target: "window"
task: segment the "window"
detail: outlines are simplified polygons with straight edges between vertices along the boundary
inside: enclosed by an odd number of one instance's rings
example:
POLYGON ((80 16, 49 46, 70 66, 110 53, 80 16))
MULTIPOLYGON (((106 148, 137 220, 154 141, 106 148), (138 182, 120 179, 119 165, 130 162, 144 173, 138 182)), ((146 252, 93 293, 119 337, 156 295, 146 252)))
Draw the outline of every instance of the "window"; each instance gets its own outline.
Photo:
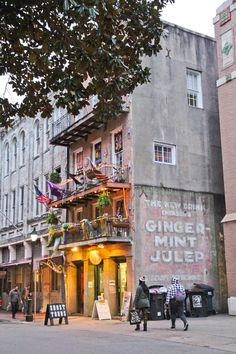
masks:
POLYGON ((202 96, 201 79, 201 75, 199 72, 191 70, 187 70, 187 97, 188 105, 192 107, 203 108, 202 103, 202 96))
POLYGON ((123 158, 122 159, 123 151, 123 146, 122 135, 122 131, 117 132, 119 133, 114 134, 114 149, 115 163, 116 165, 121 167, 122 166, 122 162, 123 158))
POLYGON ((44 151, 47 151, 49 148, 50 133, 50 129, 49 120, 50 119, 46 118, 44 120, 44 127, 45 131, 44 138, 44 151))
POLYGON ((20 203, 19 216, 19 220, 21 221, 23 220, 24 212, 24 186, 23 186, 21 187, 20 188, 20 203))
POLYGON ((154 161, 160 163, 166 164, 175 165, 175 158, 176 148, 174 145, 170 145, 164 144, 154 143, 154 161))
POLYGON ((39 155, 40 139, 40 134, 39 121, 37 121, 35 122, 34 131, 34 155, 35 157, 39 155))
POLYGON ((79 170, 83 168, 83 149, 81 148, 79 149, 73 153, 73 168, 75 175, 78 171, 79 170))
POLYGON ((9 145, 8 142, 5 146, 5 175, 8 175, 9 173, 9 160, 10 162, 9 157, 9 145))
POLYGON ((20 137, 20 164, 21 166, 25 164, 25 133, 26 132, 22 131, 20 137))
POLYGON ((11 220, 14 225, 16 222, 16 191, 14 190, 12 191, 11 210, 11 220))
MULTIPOLYGON (((39 203, 35 197, 35 194, 33 194, 34 202, 34 214, 35 216, 39 215, 39 203)), ((34 186, 35 184, 38 188, 39 186, 39 178, 36 178, 34 181, 34 186)), ((34 191, 34 187, 33 185, 33 189, 34 191)))
POLYGON ((14 171, 16 170, 17 162, 17 142, 16 138, 14 138, 12 144, 12 170, 14 171))
POLYGON ((5 194, 4 199, 4 226, 7 226, 8 224, 8 194, 5 194))
POLYGON ((94 142, 93 143, 92 159, 95 165, 97 166, 101 164, 102 162, 102 143, 100 138, 99 140, 98 140, 94 142))

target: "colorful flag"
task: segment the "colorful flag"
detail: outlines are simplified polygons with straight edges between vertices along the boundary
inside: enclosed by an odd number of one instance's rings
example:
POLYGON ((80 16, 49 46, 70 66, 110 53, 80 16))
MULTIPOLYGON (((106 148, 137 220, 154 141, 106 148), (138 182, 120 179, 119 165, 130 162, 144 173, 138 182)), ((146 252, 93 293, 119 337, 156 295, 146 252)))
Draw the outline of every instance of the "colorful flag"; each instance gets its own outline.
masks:
POLYGON ((80 185, 80 186, 84 185, 84 176, 80 174, 81 175, 76 175, 69 173, 69 177, 74 181, 76 185, 80 185), (78 177, 79 177, 79 179, 75 178, 78 177))
POLYGON ((49 181, 47 181, 48 184, 50 188, 51 192, 51 194, 57 197, 58 199, 62 199, 63 195, 65 191, 65 188, 64 188, 53 183, 49 181))
POLYGON ((51 198, 49 196, 45 195, 40 191, 36 185, 34 185, 36 196, 36 198, 38 202, 43 204, 47 204, 51 202, 51 198))

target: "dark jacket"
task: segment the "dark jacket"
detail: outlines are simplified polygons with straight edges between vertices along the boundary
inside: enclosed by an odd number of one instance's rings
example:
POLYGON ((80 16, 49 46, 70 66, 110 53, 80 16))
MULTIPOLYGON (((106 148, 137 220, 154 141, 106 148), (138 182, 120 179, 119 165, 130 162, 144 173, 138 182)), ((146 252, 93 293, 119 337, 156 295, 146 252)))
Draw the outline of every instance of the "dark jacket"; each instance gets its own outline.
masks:
POLYGON ((21 299, 19 290, 16 291, 15 289, 12 289, 9 294, 9 301, 15 303, 19 302, 21 299))
POLYGON ((150 307, 150 303, 149 296, 147 296, 143 290, 142 286, 140 285, 139 285, 136 290, 136 292, 134 302, 133 304, 135 308, 139 309, 143 308, 147 308, 150 307))

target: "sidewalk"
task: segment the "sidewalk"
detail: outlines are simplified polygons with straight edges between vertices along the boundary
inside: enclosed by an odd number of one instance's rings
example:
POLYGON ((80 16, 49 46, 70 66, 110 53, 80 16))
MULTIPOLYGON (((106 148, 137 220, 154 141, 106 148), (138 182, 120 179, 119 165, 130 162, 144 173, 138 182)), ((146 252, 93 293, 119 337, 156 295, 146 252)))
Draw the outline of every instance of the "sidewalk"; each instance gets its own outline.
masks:
MULTIPOLYGON (((215 316, 192 318, 188 318, 189 326, 189 330, 186 332, 183 331, 183 323, 178 318, 176 325, 176 330, 170 330, 170 321, 165 320, 153 321, 148 322, 148 332, 138 331, 134 331, 135 326, 130 326, 128 322, 122 322, 118 320, 108 320, 102 321, 96 320, 86 317, 69 316, 69 326, 62 324, 64 330, 66 331, 75 330, 88 331, 96 333, 114 333, 127 336, 136 337, 145 337, 146 339, 176 343, 188 344, 194 347, 203 347, 236 353, 236 316, 222 315, 215 315, 215 316)), ((6 321, 12 324, 15 323, 30 324, 39 327, 44 327, 44 320, 45 314, 37 314, 36 320, 32 323, 27 323, 23 314, 19 312, 16 316, 16 320, 11 320, 11 313, 0 311, 0 322, 6 321)), ((58 328, 58 320, 55 320, 55 328, 58 328)))

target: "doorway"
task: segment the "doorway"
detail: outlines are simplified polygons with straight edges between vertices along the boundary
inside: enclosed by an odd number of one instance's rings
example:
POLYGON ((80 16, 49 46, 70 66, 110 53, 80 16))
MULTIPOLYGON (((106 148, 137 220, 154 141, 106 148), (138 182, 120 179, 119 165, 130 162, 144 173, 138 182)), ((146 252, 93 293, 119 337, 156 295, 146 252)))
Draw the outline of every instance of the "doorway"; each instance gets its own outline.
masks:
POLYGON ((94 297, 96 301, 101 294, 102 293, 104 293, 104 274, 103 263, 102 261, 99 265, 95 265, 94 268, 94 297))
POLYGON ((121 312, 122 305, 123 301, 124 293, 127 289, 127 263, 124 261, 122 261, 117 264, 117 290, 118 314, 122 313, 121 312))
POLYGON ((79 262, 78 264, 77 262, 77 311, 79 314, 83 314, 84 312, 84 267, 83 262, 79 262))

